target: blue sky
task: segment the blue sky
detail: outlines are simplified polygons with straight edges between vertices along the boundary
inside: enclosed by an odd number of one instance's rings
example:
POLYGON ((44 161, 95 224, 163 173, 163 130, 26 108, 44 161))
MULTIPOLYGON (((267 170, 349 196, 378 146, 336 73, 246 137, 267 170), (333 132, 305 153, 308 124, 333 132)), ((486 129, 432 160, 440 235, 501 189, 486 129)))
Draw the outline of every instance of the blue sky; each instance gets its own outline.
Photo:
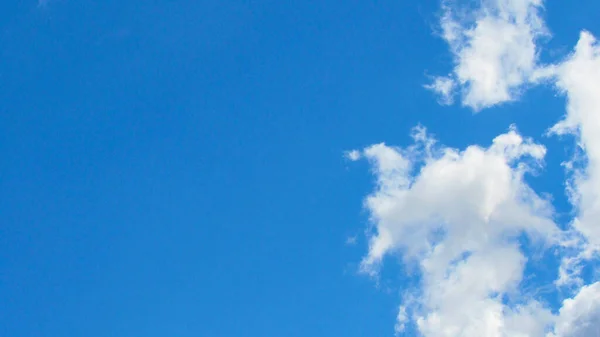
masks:
MULTIPOLYGON (((542 11, 533 0, 508 0, 508 4, 527 4, 526 21, 515 29, 533 27, 531 16, 538 13, 549 33, 536 39, 536 58, 515 71, 520 80, 510 85, 510 96, 494 101, 502 87, 498 81, 476 98, 488 105, 478 110, 467 98, 483 80, 465 70, 473 64, 465 55, 478 54, 471 40, 452 42, 443 36, 444 13, 457 14, 467 2, 414 1, 347 2, 203 1, 167 2, 51 0, 4 2, 0 8, 0 336, 393 336, 400 305, 411 305, 405 336, 418 336, 416 320, 443 316, 446 303, 423 303, 427 293, 424 255, 409 256, 405 225, 414 221, 395 214, 382 216, 364 200, 397 187, 400 175, 393 175, 388 185, 376 182, 387 174, 381 165, 391 155, 441 164, 444 149, 457 149, 460 177, 471 167, 461 151, 479 145, 485 159, 506 161, 514 182, 529 188, 552 208, 549 215, 510 199, 493 212, 531 212, 531 218, 514 220, 523 234, 533 227, 549 249, 523 244, 519 251, 533 262, 515 282, 520 290, 499 289, 520 303, 556 280, 560 262, 571 256, 585 272, 534 298, 556 318, 536 312, 532 321, 545 321, 556 336, 584 336, 565 309, 561 315, 562 300, 600 291, 594 271, 600 234, 594 230, 596 172, 594 122, 598 120, 596 54, 568 62, 583 29, 600 35, 599 4, 590 0, 575 3, 547 0, 542 11), (534 144, 547 150, 537 162, 496 153, 492 141, 514 123, 523 143, 501 151, 521 151, 535 160, 534 144), (586 144, 580 152, 590 160, 574 164, 588 179, 572 183, 581 203, 566 198, 565 183, 574 177, 560 165, 574 156, 576 142, 586 144), (411 128, 421 124, 439 142, 431 158, 419 150, 409 154, 411 128), (436 93, 425 88, 438 75, 454 83, 454 105, 443 105, 436 93), (565 104, 571 104, 570 122, 562 137, 547 135, 547 130, 566 116, 565 104), (378 252, 374 247, 386 229, 393 233, 390 246, 378 252), (512 170, 521 163, 532 166, 521 182, 512 170), (353 161, 343 154, 354 149, 363 160, 353 161), (546 259, 541 263, 533 257, 539 248, 546 259), (559 249, 576 236, 578 245, 559 249), (579 65, 591 67, 582 80, 579 65), (371 147, 384 141, 389 147, 371 147)), ((442 182, 429 184, 417 171, 405 173, 415 184, 407 187, 407 199, 392 200, 398 210, 421 200, 417 207, 462 207, 427 198, 442 182)), ((500 13, 490 21, 503 23, 502 14, 519 18, 519 11, 473 1, 474 17, 450 19, 465 31, 489 18, 482 14, 488 5, 500 13)), ((483 62, 509 59, 523 47, 520 43, 483 58, 483 62)), ((489 263, 499 250, 474 248, 469 252, 489 263)), ((469 321, 446 319, 448 326, 461 325, 460 336, 469 336, 469 321)), ((498 78, 510 78, 513 65, 501 63, 498 78)), ((420 327, 423 336, 444 336, 431 325, 420 327)), ((504 235, 490 246, 503 250, 504 235)), ((509 312, 515 305, 503 303, 509 312)))

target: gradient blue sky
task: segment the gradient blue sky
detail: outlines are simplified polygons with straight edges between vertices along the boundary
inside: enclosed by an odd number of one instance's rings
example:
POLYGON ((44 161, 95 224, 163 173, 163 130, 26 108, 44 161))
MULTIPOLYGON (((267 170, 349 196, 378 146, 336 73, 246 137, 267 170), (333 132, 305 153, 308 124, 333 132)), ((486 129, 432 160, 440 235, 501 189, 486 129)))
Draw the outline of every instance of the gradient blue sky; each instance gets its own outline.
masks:
MULTIPOLYGON (((368 223, 362 206, 363 197, 372 190, 372 178, 365 163, 351 163, 343 157, 344 151, 384 141, 396 145, 410 144, 409 130, 420 122, 448 146, 486 145, 515 122, 523 134, 534 137, 549 148, 543 175, 529 179, 536 190, 554 194, 558 212, 569 212, 563 190, 564 175, 560 163, 570 153, 563 140, 541 136, 564 114, 564 100, 546 87, 533 88, 521 100, 478 114, 460 106, 442 107, 424 86, 432 75, 447 73, 453 64, 445 42, 433 33, 438 21, 439 1, 179 1, 93 1, 49 0, 40 5, 34 1, 3 1, 0 6, 0 336, 182 336, 392 336, 401 285, 394 267, 384 269, 380 286, 356 271, 368 247, 363 233, 368 223), (355 245, 346 244, 348 237, 357 237, 355 245)), ((554 61, 570 53, 582 27, 600 34, 600 3, 588 0, 576 2, 548 1, 545 16, 553 35, 541 58, 554 61)))

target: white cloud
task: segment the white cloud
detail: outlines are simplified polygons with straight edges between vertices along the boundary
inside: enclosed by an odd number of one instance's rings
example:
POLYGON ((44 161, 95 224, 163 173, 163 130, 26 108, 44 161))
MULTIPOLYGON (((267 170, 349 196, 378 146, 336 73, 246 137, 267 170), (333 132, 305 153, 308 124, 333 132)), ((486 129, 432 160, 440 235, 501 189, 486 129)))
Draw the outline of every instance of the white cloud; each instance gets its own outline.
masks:
POLYGON ((591 285, 583 287, 574 298, 565 300, 561 309, 554 329, 554 333, 549 336, 554 337, 585 337, 600 336, 600 283, 596 283, 591 285))
POLYGON ((587 160, 583 168, 575 170, 571 188, 572 198, 579 213, 573 223, 574 227, 588 239, 590 244, 596 249, 600 247, 600 101, 600 47, 593 36, 587 32, 582 32, 574 52, 565 62, 556 67, 557 86, 568 97, 567 112, 564 120, 554 126, 551 130, 559 134, 570 133, 576 135, 587 160))
POLYGON ((454 58, 455 66, 450 77, 437 77, 428 88, 440 94, 442 103, 450 102, 454 86, 460 86, 462 90, 462 103, 476 111, 517 98, 523 86, 531 81, 532 76, 538 75, 537 70, 538 51, 536 45, 536 40, 549 34, 539 13, 543 5, 541 0, 482 0, 479 7, 474 10, 458 4, 459 0, 444 0, 442 7, 444 11, 441 21, 442 36, 449 46, 454 58))
MULTIPOLYGON (((411 308, 412 318, 424 336, 502 336, 509 331, 511 336, 528 336, 544 330, 552 316, 533 299, 525 302, 522 307, 512 308, 505 305, 502 298, 516 293, 521 280, 526 259, 520 250, 516 238, 524 233, 537 240, 548 240, 551 244, 559 241, 560 232, 552 220, 552 210, 549 203, 534 193, 524 182, 523 176, 541 162, 545 154, 544 147, 520 136, 514 128, 495 138, 492 145, 486 148, 471 146, 463 151, 444 147, 436 147, 422 127, 414 133, 415 144, 408 148, 396 148, 380 144, 366 148, 361 154, 373 163, 378 189, 366 199, 365 204, 371 215, 375 233, 370 239, 369 251, 362 264, 364 271, 375 275, 384 255, 400 252, 406 261, 417 262, 422 275, 420 295, 411 308)), ((407 322, 407 307, 403 306, 398 316, 397 330, 401 330, 407 322)))
POLYGON ((346 238, 346 242, 345 240, 346 245, 352 246, 356 245, 358 237, 354 235, 355 236, 350 236, 346 238))
POLYGON ((344 156, 345 158, 352 161, 356 161, 360 159, 361 157, 360 151, 356 150, 345 151, 344 156))
POLYGON ((457 66, 448 77, 436 77, 426 88, 440 94, 440 104, 451 104, 455 91, 461 91, 462 104, 476 110, 516 99, 525 86, 551 81, 568 98, 565 118, 550 129, 551 134, 573 134, 579 147, 577 155, 565 164, 569 173, 566 192, 574 208, 574 217, 565 231, 560 230, 553 221, 553 212, 549 201, 537 195, 523 180, 524 175, 538 167, 547 151, 544 147, 520 136, 514 128, 495 138, 490 147, 470 146, 461 151, 436 145, 421 126, 413 134, 415 144, 407 148, 398 148, 380 144, 366 148, 355 159, 367 158, 372 164, 377 181, 377 188, 365 201, 373 226, 369 249, 362 262, 362 270, 376 275, 386 254, 400 254, 406 263, 416 264, 421 272, 419 286, 406 292, 397 317, 396 331, 401 332, 412 322, 424 337, 472 336, 567 337, 600 336, 600 283, 585 284, 597 280, 598 274, 584 281, 580 274, 585 264, 600 257, 600 45, 591 33, 583 31, 573 53, 562 62, 550 65, 539 65, 537 40, 548 33, 540 16, 543 0, 482 0, 473 12, 457 5, 458 1, 442 0, 444 12, 441 22, 443 36, 449 45, 457 66), (574 296, 563 301, 558 314, 554 314, 541 300, 519 288, 524 276, 527 258, 516 240, 522 234, 547 247, 555 246, 560 264, 556 271, 555 291, 571 291, 574 296))
POLYGON ((574 253, 563 257, 560 273, 560 277, 557 281, 557 285, 576 285, 581 286, 583 281, 579 276, 583 263, 597 257, 600 252, 600 177, 600 46, 593 35, 586 31, 582 31, 578 42, 573 53, 562 63, 545 67, 540 77, 553 80, 558 90, 567 97, 567 103, 566 114, 563 120, 550 128, 550 133, 560 135, 569 134, 574 135, 580 150, 573 159, 565 164, 571 176, 566 185, 566 192, 577 214, 571 223, 571 228, 579 237, 572 246, 576 248, 574 253))
POLYGON ((432 83, 428 85, 425 85, 425 88, 434 91, 439 97, 439 103, 443 105, 449 105, 453 104, 454 100, 455 81, 450 77, 437 76, 439 77, 435 77, 432 83))

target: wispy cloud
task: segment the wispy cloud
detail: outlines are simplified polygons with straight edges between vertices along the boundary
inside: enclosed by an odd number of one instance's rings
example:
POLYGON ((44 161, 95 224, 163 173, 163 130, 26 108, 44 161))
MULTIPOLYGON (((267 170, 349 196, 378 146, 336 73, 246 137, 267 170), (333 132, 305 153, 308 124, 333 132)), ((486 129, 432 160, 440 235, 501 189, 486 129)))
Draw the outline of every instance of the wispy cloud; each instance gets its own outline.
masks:
POLYGON ((358 239, 356 235, 354 235, 346 238, 345 244, 349 246, 352 246, 356 245, 358 239))
POLYGON ((360 159, 361 157, 360 151, 356 150, 345 151, 344 156, 345 158, 352 161, 356 161, 360 159))

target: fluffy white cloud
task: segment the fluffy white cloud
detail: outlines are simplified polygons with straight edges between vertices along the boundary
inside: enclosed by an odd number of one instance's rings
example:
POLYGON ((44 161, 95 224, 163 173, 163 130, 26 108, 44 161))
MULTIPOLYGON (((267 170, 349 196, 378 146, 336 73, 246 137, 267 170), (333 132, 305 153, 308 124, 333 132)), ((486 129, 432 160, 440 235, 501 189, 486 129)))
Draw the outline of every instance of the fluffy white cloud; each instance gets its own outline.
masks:
POLYGON ((538 55, 536 40, 549 34, 539 13, 542 8, 542 0, 482 0, 474 11, 467 6, 460 6, 460 0, 443 0, 444 13, 441 20, 442 37, 447 42, 454 57, 455 67, 452 74, 447 77, 437 77, 428 88, 440 94, 442 103, 450 103, 454 87, 458 85, 462 88, 462 103, 476 111, 488 107, 504 102, 513 100, 518 96, 522 86, 530 81, 536 72, 538 55))
MULTIPOLYGON (((544 147, 520 136, 514 128, 495 138, 492 145, 487 148, 471 146, 462 151, 436 146, 421 127, 414 132, 415 144, 405 149, 378 144, 365 149, 361 154, 372 162, 377 180, 377 189, 365 201, 375 228, 368 254, 363 261, 363 270, 374 274, 385 255, 395 252, 401 253, 407 262, 417 263, 422 274, 420 294, 411 306, 412 318, 424 336, 527 336, 544 331, 552 316, 532 298, 519 307, 508 307, 502 298, 517 294, 526 259, 520 250, 517 239, 523 233, 539 241, 559 242, 560 231, 551 219, 552 209, 548 202, 534 193, 523 180, 524 174, 538 166, 545 154, 544 147)), ((406 307, 400 310, 398 327, 403 327, 408 322, 406 307)))
POLYGON ((578 215, 572 225, 589 240, 592 249, 600 249, 600 47, 593 36, 587 32, 582 32, 573 54, 563 63, 555 67, 558 88, 568 97, 567 112, 564 120, 554 126, 551 130, 559 134, 570 133, 575 135, 585 155, 586 162, 583 168, 574 170, 574 178, 570 186, 571 197, 578 211, 578 215))
POLYGON ((561 309, 554 329, 554 333, 549 336, 554 337, 583 337, 600 336, 600 283, 596 283, 592 285, 583 287, 574 298, 565 300, 561 309))
POLYGON ((524 86, 550 80, 567 99, 565 118, 550 129, 551 134, 573 134, 579 147, 578 155, 565 164, 570 174, 566 191, 574 207, 574 217, 565 231, 559 230, 552 220, 552 208, 549 202, 535 193, 523 180, 523 176, 538 166, 546 153, 544 147, 520 136, 514 128, 495 138, 490 147, 470 146, 462 151, 439 146, 419 127, 414 133, 415 144, 407 148, 397 148, 380 144, 369 147, 355 155, 356 160, 364 157, 371 161, 377 178, 377 188, 365 201, 373 226, 368 253, 362 261, 362 270, 375 275, 385 256, 394 253, 401 254, 405 262, 417 265, 421 274, 419 287, 408 291, 398 314, 396 329, 401 332, 412 322, 424 337, 474 336, 581 337, 600 336, 600 283, 586 284, 580 274, 584 264, 600 256, 600 45, 591 33, 583 31, 573 53, 560 63, 549 65, 538 65, 536 40, 547 33, 539 14, 543 0, 481 0, 474 11, 466 10, 455 1, 442 0, 444 13, 441 22, 443 36, 449 45, 457 66, 449 76, 436 78, 427 88, 439 94, 441 103, 450 104, 456 91, 462 91, 462 104, 476 110, 515 99, 524 86), (557 315, 532 295, 519 290, 527 260, 516 238, 525 235, 547 248, 556 245, 562 263, 557 272, 556 287, 569 285, 574 297, 564 300, 557 315))
POLYGON ((496 137, 489 148, 472 146, 463 151, 442 147, 436 149, 431 138, 423 137, 423 128, 415 133, 415 145, 406 149, 396 148, 380 144, 366 148, 362 154, 373 163, 378 182, 377 192, 367 198, 366 205, 378 227, 378 234, 371 243, 371 249, 364 263, 365 268, 376 265, 385 253, 396 247, 406 248, 409 256, 418 258, 432 249, 431 232, 443 229, 446 239, 453 238, 459 244, 454 247, 445 245, 443 254, 449 261, 464 252, 486 244, 508 233, 517 235, 523 229, 540 232, 546 235, 556 233, 554 224, 549 218, 551 211, 549 203, 536 195, 523 181, 523 174, 532 169, 531 164, 538 164, 546 153, 544 147, 520 136, 513 127, 508 133, 496 137), (410 175, 419 163, 423 165, 416 176, 410 175), (526 161, 523 157, 533 158, 533 163, 526 161))
POLYGON ((550 129, 550 133, 559 135, 570 134, 575 136, 579 151, 574 158, 565 163, 571 177, 567 182, 567 194, 575 209, 576 216, 571 223, 572 232, 579 236, 579 240, 575 237, 570 247, 575 249, 574 254, 564 256, 559 273, 560 277, 557 281, 557 285, 582 285, 582 281, 579 277, 582 263, 598 257, 600 253, 600 197, 600 46, 593 35, 583 30, 573 52, 567 59, 560 63, 539 68, 536 75, 537 79, 553 81, 559 92, 568 97, 565 118, 550 129))

